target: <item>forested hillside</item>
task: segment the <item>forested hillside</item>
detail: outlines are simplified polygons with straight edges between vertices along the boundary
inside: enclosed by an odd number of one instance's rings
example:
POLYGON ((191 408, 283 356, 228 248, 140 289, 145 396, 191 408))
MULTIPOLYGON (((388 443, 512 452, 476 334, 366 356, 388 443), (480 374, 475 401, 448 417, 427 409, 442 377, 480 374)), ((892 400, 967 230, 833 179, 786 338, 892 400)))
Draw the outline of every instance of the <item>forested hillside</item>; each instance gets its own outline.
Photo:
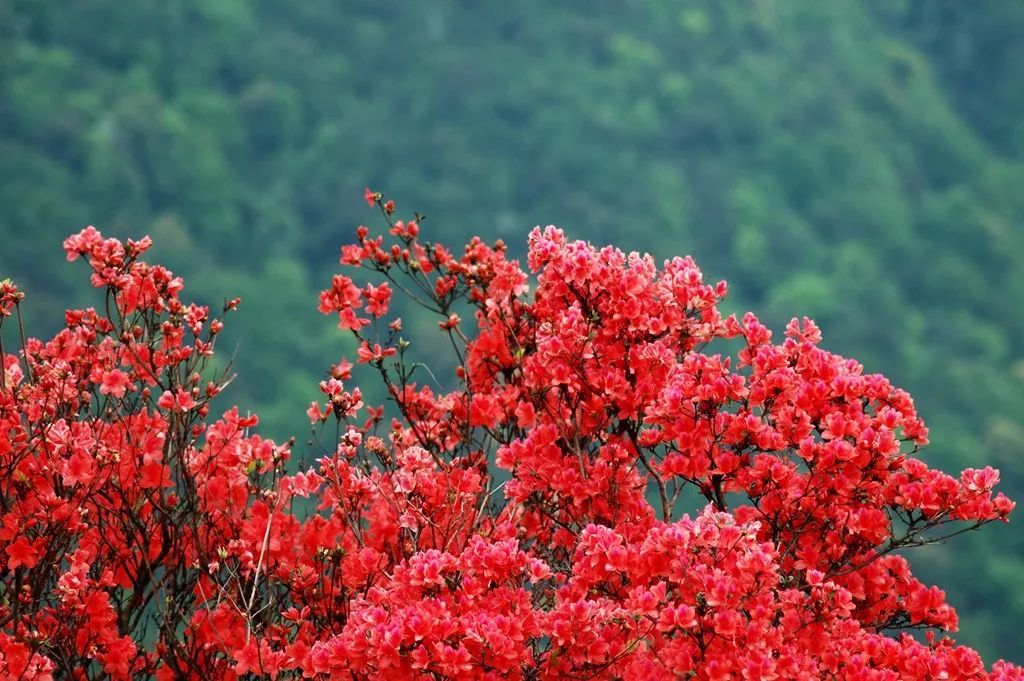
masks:
MULTIPOLYGON (((790 317, 805 314, 819 321, 828 348, 854 357, 911 391, 933 434, 924 458, 948 470, 992 462, 1002 469, 1006 494, 1024 502, 1024 3, 1001 1, 820 2, 816 0, 477 2, 466 1, 110 0, 0 0, 0 277, 14 277, 33 300, 30 333, 52 332, 66 307, 86 302, 73 284, 83 273, 62 263, 63 236, 91 223, 114 235, 153 235, 158 258, 187 276, 195 294, 212 302, 237 294, 245 301, 226 334, 239 376, 224 400, 260 412, 267 433, 282 438, 309 430, 304 412, 324 368, 352 349, 316 310, 316 294, 337 264, 337 246, 371 216, 361 199, 364 185, 385 189, 404 209, 424 211, 431 236, 456 244, 473 232, 521 247, 533 225, 556 223, 576 237, 666 256, 690 253, 710 276, 731 282, 730 310, 754 309, 778 331, 790 317)), ((970 644, 989 656, 1024 662, 1024 516, 1013 523, 915 554, 922 575, 949 589, 970 644)))

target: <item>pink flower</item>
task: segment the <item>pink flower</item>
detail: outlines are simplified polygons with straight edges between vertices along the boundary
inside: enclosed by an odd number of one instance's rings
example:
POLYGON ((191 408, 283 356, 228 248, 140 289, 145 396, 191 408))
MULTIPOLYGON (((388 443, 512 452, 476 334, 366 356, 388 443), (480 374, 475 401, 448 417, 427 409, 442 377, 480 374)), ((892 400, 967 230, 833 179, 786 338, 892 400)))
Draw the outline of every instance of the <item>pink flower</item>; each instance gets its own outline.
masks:
POLYGON ((180 388, 174 392, 164 391, 156 404, 163 409, 182 412, 186 412, 192 409, 195 405, 195 401, 190 392, 180 388))
POLYGON ((100 394, 109 395, 119 399, 124 397, 128 389, 132 386, 132 382, 127 374, 119 369, 107 371, 103 371, 101 379, 100 394))

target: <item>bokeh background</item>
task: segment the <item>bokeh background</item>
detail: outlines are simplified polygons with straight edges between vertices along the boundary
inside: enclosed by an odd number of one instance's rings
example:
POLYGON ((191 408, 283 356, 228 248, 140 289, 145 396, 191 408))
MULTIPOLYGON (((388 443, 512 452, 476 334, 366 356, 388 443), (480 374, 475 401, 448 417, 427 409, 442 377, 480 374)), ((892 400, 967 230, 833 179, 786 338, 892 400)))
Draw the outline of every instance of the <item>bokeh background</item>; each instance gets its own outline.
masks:
MULTIPOLYGON (((309 432, 304 411, 326 366, 352 350, 330 320, 315 313, 315 297, 337 267, 337 248, 360 223, 376 220, 361 200, 364 185, 386 190, 404 210, 425 212, 430 236, 455 244, 474 233, 504 239, 520 251, 530 227, 555 222, 574 236, 665 256, 692 253, 710 278, 730 280, 730 311, 754 310, 778 331, 792 315, 811 315, 823 326, 826 347, 857 358, 912 391, 933 432, 925 459, 948 470, 993 463, 1003 470, 1004 491, 1024 501, 1024 3, 1013 0, 558 0, 0 0, 0 277, 13 276, 27 292, 30 333, 53 332, 67 307, 98 302, 84 286, 84 268, 64 265, 60 240, 89 223, 115 235, 153 235, 156 258, 184 275, 194 296, 214 304, 237 294, 245 301, 225 333, 239 376, 223 401, 260 412, 265 431, 280 438, 309 432)), ((962 616, 962 639, 990 656, 1024 662, 1024 518, 910 554, 921 575, 946 588, 962 616)))

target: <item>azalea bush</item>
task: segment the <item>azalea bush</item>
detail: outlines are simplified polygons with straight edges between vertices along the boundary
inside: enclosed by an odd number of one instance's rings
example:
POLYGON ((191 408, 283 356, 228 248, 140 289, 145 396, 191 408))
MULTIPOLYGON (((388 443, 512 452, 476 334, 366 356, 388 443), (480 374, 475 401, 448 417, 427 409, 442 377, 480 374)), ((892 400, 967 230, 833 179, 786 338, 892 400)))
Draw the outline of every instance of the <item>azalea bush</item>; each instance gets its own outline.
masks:
MULTIPOLYGON (((318 433, 315 461, 293 461, 292 443, 274 443, 256 434, 257 418, 231 407, 215 418, 213 401, 232 377, 211 360, 223 322, 205 307, 183 301, 183 280, 142 258, 152 242, 108 239, 91 227, 65 240, 68 260, 86 259, 100 297, 96 308, 67 311, 64 327, 50 340, 29 339, 20 329, 23 294, 8 280, 0 289, 0 546, 0 672, 3 678, 614 679, 1022 679, 1022 669, 999 661, 988 669, 977 654, 946 637, 958 621, 942 590, 915 579, 903 551, 1008 518, 1014 503, 994 491, 998 471, 967 469, 956 478, 928 467, 919 455, 929 435, 908 394, 859 364, 824 350, 814 322, 793 320, 780 341, 752 315, 724 317, 719 308, 727 285, 706 283, 692 258, 675 258, 658 267, 652 258, 568 239, 554 227, 530 233, 527 272, 498 244, 473 239, 461 253, 420 238, 420 219, 396 220, 394 203, 367 189, 366 198, 386 219, 386 234, 360 227, 339 258, 353 276, 337 274, 318 302, 356 342, 355 355, 332 366, 307 414, 318 433), (391 305, 396 291, 436 314, 440 334, 427 347, 449 349, 456 365, 456 390, 434 389, 428 369, 415 361, 391 305), (353 364, 364 364, 385 388, 391 405, 367 405, 352 379, 353 364)), ((227 300, 221 318, 239 304, 227 300)))

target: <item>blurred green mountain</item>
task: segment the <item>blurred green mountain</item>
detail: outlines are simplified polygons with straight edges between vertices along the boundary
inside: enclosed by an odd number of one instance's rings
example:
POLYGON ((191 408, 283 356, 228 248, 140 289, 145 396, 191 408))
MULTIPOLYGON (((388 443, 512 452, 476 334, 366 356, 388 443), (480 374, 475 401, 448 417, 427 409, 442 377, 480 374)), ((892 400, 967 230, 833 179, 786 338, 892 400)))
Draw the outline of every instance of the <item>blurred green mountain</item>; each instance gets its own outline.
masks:
MULTIPOLYGON (((730 280, 732 310, 753 309, 778 330, 792 315, 813 315, 824 329, 827 347, 857 358, 912 391, 933 432, 926 459, 948 470, 994 462, 1003 469, 1006 492, 1024 498, 1024 4, 1002 0, 909 0, 886 2, 759 0, 501 2, 458 0, 136 0, 2 0, 0 4, 0 275, 17 279, 30 295, 30 331, 52 332, 66 307, 90 302, 81 269, 62 264, 60 240, 90 222, 113 235, 153 235, 157 257, 184 275, 195 296, 214 305, 234 294, 245 300, 224 338, 240 375, 225 399, 261 413, 266 431, 280 438, 307 433, 304 410, 325 367, 352 350, 315 307, 315 294, 336 266, 337 248, 369 214, 360 198, 364 184, 387 190, 405 209, 426 211, 429 234, 453 244, 475 232, 520 247, 533 224, 557 223, 575 236, 666 256, 691 253, 710 277, 730 280)), ((923 575, 947 588, 962 617, 963 640, 989 655, 1024 661, 1024 532, 1013 524, 911 554, 923 575)))

